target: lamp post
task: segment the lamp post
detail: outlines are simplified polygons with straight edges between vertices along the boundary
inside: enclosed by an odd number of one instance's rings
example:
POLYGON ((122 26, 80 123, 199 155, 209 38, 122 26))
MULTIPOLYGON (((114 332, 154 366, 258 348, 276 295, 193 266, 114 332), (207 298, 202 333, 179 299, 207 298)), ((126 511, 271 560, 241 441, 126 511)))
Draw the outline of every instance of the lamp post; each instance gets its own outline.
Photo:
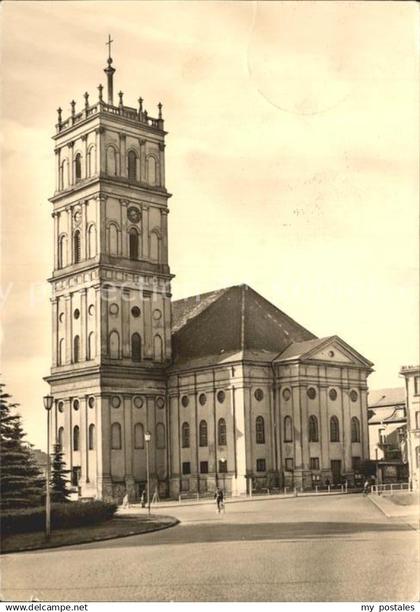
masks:
POLYGON ((146 451, 146 461, 147 483, 147 495, 148 513, 150 516, 150 485, 149 464, 149 443, 151 439, 151 434, 148 432, 145 433, 146 451))
POLYGON ((43 399, 44 407, 47 412, 47 465, 46 488, 46 527, 45 529, 46 539, 50 539, 51 529, 51 513, 50 490, 50 412, 54 402, 53 396, 49 395, 45 395, 43 399))
POLYGON ((220 466, 222 469, 221 471, 223 475, 223 491, 225 491, 225 473, 227 459, 223 457, 221 458, 220 459, 220 466))

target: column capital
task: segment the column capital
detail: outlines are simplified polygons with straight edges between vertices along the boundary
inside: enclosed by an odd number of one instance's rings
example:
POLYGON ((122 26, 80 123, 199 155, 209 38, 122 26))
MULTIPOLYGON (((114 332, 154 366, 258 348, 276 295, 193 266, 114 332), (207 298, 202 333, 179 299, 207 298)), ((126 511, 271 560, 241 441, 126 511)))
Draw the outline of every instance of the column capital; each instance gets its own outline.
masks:
POLYGON ((159 149, 160 151, 164 151, 165 147, 166 147, 165 143, 161 142, 159 142, 159 149))
POLYGON ((74 147, 74 141, 69 141, 71 142, 67 143, 68 148, 71 149, 74 147))
POLYGON ((87 134, 83 134, 81 137, 81 139, 84 143, 85 142, 87 141, 87 134))

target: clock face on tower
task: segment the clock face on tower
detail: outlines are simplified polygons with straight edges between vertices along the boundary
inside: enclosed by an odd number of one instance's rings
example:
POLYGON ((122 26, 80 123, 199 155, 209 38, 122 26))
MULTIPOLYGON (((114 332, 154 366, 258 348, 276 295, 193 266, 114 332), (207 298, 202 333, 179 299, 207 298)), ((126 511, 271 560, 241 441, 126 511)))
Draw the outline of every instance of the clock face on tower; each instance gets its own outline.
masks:
POLYGON ((133 223, 138 223, 140 219, 140 213, 138 209, 134 207, 129 207, 127 211, 127 215, 129 220, 133 223))

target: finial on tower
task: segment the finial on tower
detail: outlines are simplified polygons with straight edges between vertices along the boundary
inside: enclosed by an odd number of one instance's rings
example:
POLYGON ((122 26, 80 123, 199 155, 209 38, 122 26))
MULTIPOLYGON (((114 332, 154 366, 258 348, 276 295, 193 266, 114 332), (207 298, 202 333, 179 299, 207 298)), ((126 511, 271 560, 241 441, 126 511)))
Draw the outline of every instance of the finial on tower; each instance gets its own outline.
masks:
POLYGON ((75 107, 76 103, 73 99, 70 104, 71 106, 71 116, 74 117, 75 115, 75 107))
POLYGON ((87 92, 84 93, 85 105, 85 110, 87 111, 89 107, 89 93, 87 92))
POLYGON ((122 107, 123 105, 123 93, 121 90, 118 94, 119 98, 119 106, 122 107))
POLYGON ((112 65, 111 48, 111 43, 114 42, 109 34, 108 39, 106 44, 109 48, 108 61, 107 59, 108 66, 103 70, 107 75, 108 97, 108 104, 113 105, 113 74, 115 73, 115 69, 112 65))
POLYGON ((143 99, 141 96, 138 100, 139 106, 139 114, 142 113, 143 109, 143 99))
POLYGON ((103 100, 103 86, 101 83, 98 87, 99 97, 99 102, 102 102, 103 100))
POLYGON ((59 127, 61 127, 62 121, 62 110, 60 106, 57 110, 58 116, 58 123, 59 127))

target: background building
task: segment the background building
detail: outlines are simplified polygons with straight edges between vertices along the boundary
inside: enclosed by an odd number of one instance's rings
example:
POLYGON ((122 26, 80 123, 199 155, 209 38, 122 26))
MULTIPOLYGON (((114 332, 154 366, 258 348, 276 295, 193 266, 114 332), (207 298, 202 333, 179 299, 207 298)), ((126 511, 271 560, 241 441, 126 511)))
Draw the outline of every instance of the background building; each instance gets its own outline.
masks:
POLYGON ((378 477, 380 482, 399 482, 408 480, 407 431, 406 400, 405 388, 370 390, 368 396, 369 455, 371 460, 378 461, 378 477))
POLYGON ((420 366, 405 366, 401 368, 400 374, 404 377, 405 381, 407 412, 407 422, 408 434, 407 439, 408 451, 409 473, 410 480, 414 489, 418 490, 420 487, 420 366))
POLYGON ((53 361, 48 381, 55 399, 54 424, 56 440, 62 445, 73 482, 85 496, 121 499, 127 490, 131 499, 138 497, 146 482, 146 454, 148 450, 152 483, 161 496, 178 494, 182 491, 207 491, 219 484, 235 495, 257 488, 292 485, 308 489, 318 483, 351 481, 361 462, 369 457, 367 414, 367 379, 373 364, 335 335, 321 340, 244 284, 171 303, 167 216, 169 195, 165 185, 165 133, 160 103, 157 118, 150 118, 140 97, 138 108, 124 105, 122 91, 114 105, 113 78, 115 70, 109 56, 107 69, 107 102, 100 85, 98 99, 91 103, 86 92, 84 107, 77 112, 73 101, 70 117, 64 119, 59 108, 55 136, 56 190, 52 198, 55 253, 52 287, 53 361))

